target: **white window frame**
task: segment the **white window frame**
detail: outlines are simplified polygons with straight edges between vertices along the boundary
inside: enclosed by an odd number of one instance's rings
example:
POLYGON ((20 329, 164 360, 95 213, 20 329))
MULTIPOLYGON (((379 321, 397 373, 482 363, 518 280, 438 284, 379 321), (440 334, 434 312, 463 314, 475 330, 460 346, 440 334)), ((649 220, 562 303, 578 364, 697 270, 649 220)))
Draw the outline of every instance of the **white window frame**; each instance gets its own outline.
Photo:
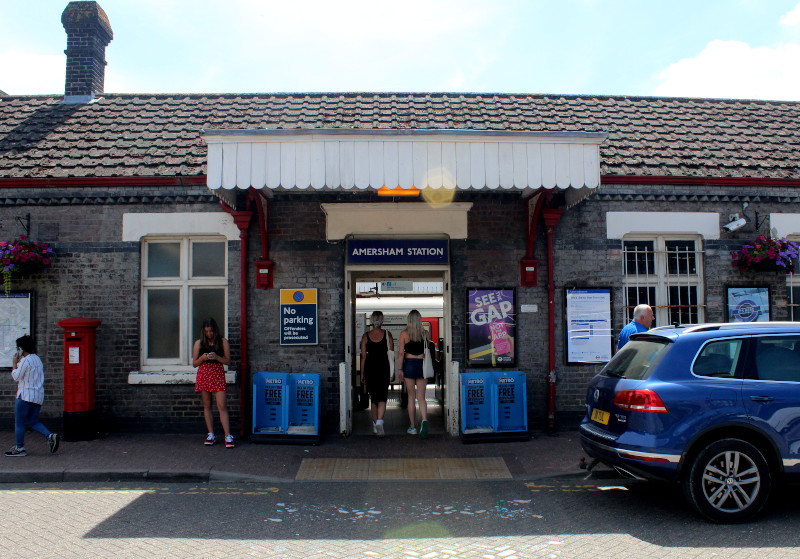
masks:
POLYGON ((661 326, 669 324, 669 288, 676 286, 696 287, 697 293, 697 310, 698 322, 703 322, 705 317, 704 281, 703 262, 703 237, 698 235, 659 233, 657 234, 637 234, 625 235, 622 239, 622 263, 623 303, 622 307, 623 317, 623 322, 627 322, 629 310, 634 305, 628 302, 628 289, 632 287, 655 287, 655 304, 649 303, 655 309, 656 321, 653 326, 661 326), (682 241, 690 240, 695 242, 695 257, 696 273, 677 276, 667 274, 668 267, 666 245, 666 241, 682 241), (623 243, 632 241, 654 242, 654 275, 647 274, 640 276, 626 274, 626 254, 623 243), (682 278, 682 281, 674 281, 673 277, 682 278), (633 283, 628 279, 634 277, 633 283))
POLYGON ((191 291, 198 288, 220 288, 224 290, 225 317, 217 317, 222 336, 227 337, 228 295, 228 262, 229 254, 227 241, 224 236, 214 235, 156 235, 142 238, 141 247, 141 280, 140 284, 141 318, 141 352, 140 356, 141 372, 159 372, 163 371, 186 372, 195 370, 191 362, 191 345, 199 333, 190 331, 193 323, 191 312, 191 291), (179 358, 159 359, 148 359, 148 311, 147 298, 148 290, 179 288, 179 309, 181 326, 179 334, 179 358), (194 242, 223 242, 225 254, 224 276, 214 277, 190 277, 191 263, 191 249, 194 242), (180 272, 178 278, 148 278, 148 247, 151 243, 180 243, 180 272))

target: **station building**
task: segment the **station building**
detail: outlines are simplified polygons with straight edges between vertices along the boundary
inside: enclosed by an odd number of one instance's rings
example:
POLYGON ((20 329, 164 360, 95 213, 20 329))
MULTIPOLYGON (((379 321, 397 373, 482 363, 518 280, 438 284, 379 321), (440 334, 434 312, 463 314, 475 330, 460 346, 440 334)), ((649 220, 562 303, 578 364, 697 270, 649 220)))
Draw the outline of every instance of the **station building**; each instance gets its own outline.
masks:
MULTIPOLYGON (((50 272, 12 277, 10 292, 30 298, 30 326, 48 375, 43 417, 60 417, 63 409, 65 356, 62 320, 77 317, 97 319, 95 406, 103 431, 203 431, 202 412, 192 384, 191 348, 204 317, 215 316, 231 344, 233 361, 228 369, 229 406, 236 429, 246 436, 252 418, 252 377, 259 372, 307 372, 320 374, 322 426, 326 433, 365 434, 357 379, 358 341, 372 309, 384 310, 399 330, 409 308, 420 307, 435 338, 441 369, 430 398, 438 411, 434 432, 459 434, 459 373, 508 369, 525 373, 530 429, 574 428, 584 413, 585 384, 612 354, 616 336, 637 303, 647 302, 655 309, 656 325, 737 319, 797 320, 800 294, 790 273, 739 270, 731 265, 731 254, 758 236, 800 237, 800 103, 750 100, 517 94, 405 93, 113 94, 104 92, 105 50, 114 37, 110 22, 97 2, 70 2, 62 16, 67 38, 65 95, 0 96, 0 240, 10 241, 22 234, 54 247, 50 272), (284 296, 296 293, 313 297, 312 322, 286 321, 284 296), (502 354, 495 352, 489 322, 501 322, 514 344, 502 354)), ((15 387, 8 375, 0 377, 0 420, 12 422, 15 387)), ((10 364, 9 342, 19 335, 6 321, 0 360, 10 364)))

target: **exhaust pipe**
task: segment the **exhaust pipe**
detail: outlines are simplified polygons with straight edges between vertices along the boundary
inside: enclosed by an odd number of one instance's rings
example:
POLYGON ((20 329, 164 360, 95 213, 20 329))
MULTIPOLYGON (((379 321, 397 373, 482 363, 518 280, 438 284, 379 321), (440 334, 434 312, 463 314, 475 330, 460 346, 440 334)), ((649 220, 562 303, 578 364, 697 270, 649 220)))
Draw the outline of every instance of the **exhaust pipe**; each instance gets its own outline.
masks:
POLYGON ((625 477, 641 481, 645 481, 646 479, 633 473, 626 469, 619 466, 614 466, 614 470, 624 477, 625 477))

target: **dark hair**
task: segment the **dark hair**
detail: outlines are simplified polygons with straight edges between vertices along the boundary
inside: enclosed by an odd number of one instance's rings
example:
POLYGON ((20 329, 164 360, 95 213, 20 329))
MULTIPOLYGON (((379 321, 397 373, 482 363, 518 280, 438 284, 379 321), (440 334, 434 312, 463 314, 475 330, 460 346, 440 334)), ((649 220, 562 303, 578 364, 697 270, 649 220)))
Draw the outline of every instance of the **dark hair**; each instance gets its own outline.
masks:
POLYGON ((201 346, 204 346, 208 343, 205 334, 205 328, 212 327, 213 337, 210 344, 216 351, 222 351, 222 345, 219 328, 214 318, 209 317, 203 321, 200 330, 200 334, 201 346))
POLYGON ((34 340, 31 336, 26 334, 16 340, 16 346, 22 350, 27 353, 35 353, 35 344, 34 340))

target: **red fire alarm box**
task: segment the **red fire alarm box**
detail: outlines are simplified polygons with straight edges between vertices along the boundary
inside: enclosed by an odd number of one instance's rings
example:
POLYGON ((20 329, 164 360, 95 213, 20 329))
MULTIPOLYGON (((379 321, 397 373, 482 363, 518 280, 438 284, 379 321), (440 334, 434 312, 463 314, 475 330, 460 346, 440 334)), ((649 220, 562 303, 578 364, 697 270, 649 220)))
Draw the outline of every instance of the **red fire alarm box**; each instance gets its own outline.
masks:
POLYGON ((534 259, 522 259, 520 262, 520 285, 523 287, 533 287, 538 285, 538 277, 537 273, 538 269, 538 260, 534 259))
POLYGON ((96 437, 98 431, 95 410, 96 363, 95 359, 96 347, 96 330, 102 321, 86 318, 71 318, 57 322, 64 330, 64 352, 63 357, 64 379, 63 391, 64 397, 64 440, 86 440, 96 437))
POLYGON ((256 288, 261 289, 269 289, 273 288, 274 262, 270 260, 255 261, 256 269, 256 288))

